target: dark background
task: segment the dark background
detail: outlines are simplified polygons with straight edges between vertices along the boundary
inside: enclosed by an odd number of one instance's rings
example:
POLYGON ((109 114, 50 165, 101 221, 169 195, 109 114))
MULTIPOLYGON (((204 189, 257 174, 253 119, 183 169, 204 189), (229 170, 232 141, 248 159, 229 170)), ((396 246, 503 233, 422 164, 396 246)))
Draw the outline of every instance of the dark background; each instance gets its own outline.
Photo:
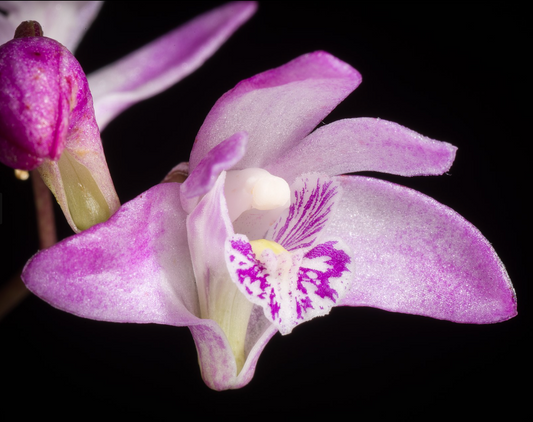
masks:
MULTIPOLYGON (((2 413, 68 416, 76 420, 81 416, 133 416, 179 420, 180 414, 231 413, 245 416, 263 412, 347 411, 354 419, 371 417, 401 420, 443 416, 484 417, 502 414, 507 418, 517 415, 522 395, 531 387, 529 311, 525 259, 532 252, 525 238, 530 236, 530 223, 525 220, 526 201, 531 193, 529 136, 524 137, 527 101, 525 70, 526 47, 525 12, 518 7, 492 3, 475 4, 359 3, 354 7, 344 2, 324 1, 289 6, 284 2, 261 2, 258 12, 203 67, 169 90, 124 112, 107 127, 102 136, 110 169, 121 201, 128 201, 160 181, 171 167, 187 158, 196 133, 215 100, 241 80, 314 50, 323 49, 356 67, 363 75, 363 84, 326 119, 326 123, 349 117, 378 117, 400 123, 427 136, 459 146, 458 156, 448 176, 404 178, 379 174, 371 174, 419 190, 456 210, 480 229, 497 251, 515 284, 520 315, 504 323, 480 326, 459 324, 365 308, 334 308, 329 316, 298 326, 290 336, 275 335, 261 356, 252 383, 240 390, 224 392, 209 391, 201 379, 194 345, 188 329, 154 325, 113 324, 86 320, 60 312, 31 295, 0 323, 0 368, 2 413)), ((88 74, 202 12, 216 6, 219 2, 136 3, 113 2, 105 5, 75 54, 88 74)), ((30 183, 15 180, 10 169, 1 167, 0 191, 3 195, 1 235, 1 282, 13 275, 38 248, 30 183)), ((57 216, 60 238, 71 234, 61 214, 57 216)))

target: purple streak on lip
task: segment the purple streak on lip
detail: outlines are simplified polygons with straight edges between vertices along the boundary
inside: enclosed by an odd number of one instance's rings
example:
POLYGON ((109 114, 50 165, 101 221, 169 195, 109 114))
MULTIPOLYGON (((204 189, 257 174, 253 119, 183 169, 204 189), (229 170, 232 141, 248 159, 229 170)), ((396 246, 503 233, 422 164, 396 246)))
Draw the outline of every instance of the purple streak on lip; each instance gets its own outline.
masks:
POLYGON ((335 198, 339 192, 339 186, 327 178, 323 182, 319 176, 308 175, 298 179, 292 186, 295 187, 294 194, 294 199, 288 211, 287 217, 281 217, 267 234, 267 238, 271 239, 281 245, 289 251, 304 248, 309 248, 315 243, 319 233, 326 224, 333 207, 335 198), (315 183, 315 187, 309 187, 315 183), (281 225, 284 219, 284 224, 281 225), (314 181, 311 179, 315 177, 314 181))

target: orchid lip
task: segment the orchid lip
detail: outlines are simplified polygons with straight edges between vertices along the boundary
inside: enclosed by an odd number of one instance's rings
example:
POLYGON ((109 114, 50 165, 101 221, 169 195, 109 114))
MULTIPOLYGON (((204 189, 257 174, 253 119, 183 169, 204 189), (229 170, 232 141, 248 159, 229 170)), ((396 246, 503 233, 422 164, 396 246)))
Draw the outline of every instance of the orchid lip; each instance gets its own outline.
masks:
POLYGON ((350 284, 352 269, 350 251, 340 239, 325 239, 320 235, 334 211, 334 202, 339 200, 341 192, 338 186, 326 177, 315 174, 310 174, 296 180, 292 187, 291 204, 267 233, 267 239, 250 240, 244 235, 236 234, 226 240, 226 262, 232 280, 247 299, 263 308, 266 318, 274 324, 282 334, 289 334, 295 326, 317 316, 325 315, 341 300, 350 284))

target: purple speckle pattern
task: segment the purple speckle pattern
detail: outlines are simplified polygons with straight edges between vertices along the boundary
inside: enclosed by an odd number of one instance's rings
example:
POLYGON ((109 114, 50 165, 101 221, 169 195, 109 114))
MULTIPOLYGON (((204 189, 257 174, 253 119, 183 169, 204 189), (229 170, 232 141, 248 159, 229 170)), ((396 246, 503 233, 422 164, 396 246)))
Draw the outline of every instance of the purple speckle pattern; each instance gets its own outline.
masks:
POLYGON ((226 260, 230 274, 241 292, 252 302, 262 307, 266 316, 278 329, 283 334, 289 334, 295 326, 314 317, 327 314, 339 301, 344 295, 351 281, 351 272, 349 268, 351 263, 350 255, 341 241, 334 240, 319 244, 307 252, 300 250, 290 253, 275 254, 270 250, 265 250, 259 260, 255 255, 247 238, 242 235, 236 235, 228 239, 226 246, 226 260))
POLYGON ((339 198, 340 186, 335 182, 327 177, 316 174, 309 174, 298 178, 291 188, 293 192, 293 197, 289 208, 272 227, 267 234, 266 238, 275 241, 289 251, 312 247, 316 242, 319 234, 326 224, 334 206, 334 201, 339 198))
MULTIPOLYGON (((271 288, 271 284, 267 280, 268 275, 265 266, 256 258, 251 246, 246 237, 241 235, 237 235, 228 240, 230 248, 226 248, 229 263, 235 275, 239 285, 248 297, 257 298, 251 302, 257 303, 257 299, 262 302, 268 298, 268 292, 271 288)), ((271 309, 279 309, 279 305, 275 301, 271 303, 271 309)), ((273 310, 272 317, 274 319, 277 313, 273 310)))
MULTIPOLYGON (((298 289, 306 293, 305 285, 312 284, 315 288, 314 294, 322 299, 329 299, 332 303, 336 304, 340 294, 331 286, 330 279, 339 279, 340 284, 343 284, 343 276, 348 271, 348 266, 351 262, 351 258, 345 250, 335 248, 336 241, 329 241, 318 245, 304 255, 304 259, 300 268, 298 278, 298 289), (317 267, 317 262, 324 264, 317 267), (307 264, 312 264, 307 267, 303 266, 307 264)), ((302 301, 301 306, 303 313, 309 306, 309 301, 302 301)), ((299 310, 298 319, 304 319, 299 310)))

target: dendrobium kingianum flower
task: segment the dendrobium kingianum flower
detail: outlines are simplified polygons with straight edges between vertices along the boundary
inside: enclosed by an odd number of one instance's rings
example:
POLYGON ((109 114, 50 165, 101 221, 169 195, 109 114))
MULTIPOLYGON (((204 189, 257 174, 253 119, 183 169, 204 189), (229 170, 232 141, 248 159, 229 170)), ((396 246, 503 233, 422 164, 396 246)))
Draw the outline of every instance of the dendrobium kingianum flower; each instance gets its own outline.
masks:
MULTIPOLYGON (((101 6, 101 2, 1 2, 0 6, 8 15, 0 15, 0 88, 0 161, 14 168, 24 170, 38 169, 43 179, 55 196, 73 231, 78 232, 108 219, 120 206, 109 172, 101 144, 100 131, 123 110, 139 101, 163 91, 196 69, 243 23, 255 12, 255 2, 241 2, 231 3, 204 14, 125 57, 87 77, 72 54, 86 29, 94 19, 101 6), (41 21, 51 37, 43 36, 42 28, 36 31, 19 30, 11 40, 19 23, 26 20, 41 21)), ((33 28, 34 24, 22 23, 33 28)))
POLYGON ((22 276, 29 289, 55 307, 80 316, 105 321, 164 324, 189 327, 196 345, 202 376, 208 386, 217 390, 241 388, 250 381, 260 354, 274 333, 288 334, 296 325, 327 313, 335 306, 367 306, 465 323, 495 323, 516 315, 516 299, 510 279, 494 250, 477 229, 452 210, 416 191, 374 178, 344 174, 369 170, 406 176, 443 174, 451 167, 457 148, 425 137, 395 123, 373 118, 346 119, 315 128, 362 81, 359 72, 326 52, 314 52, 246 80, 222 96, 209 113, 196 138, 188 163, 179 164, 164 181, 125 204, 109 220, 37 254, 27 263, 22 276), (171 182, 186 177, 183 183, 171 182))

